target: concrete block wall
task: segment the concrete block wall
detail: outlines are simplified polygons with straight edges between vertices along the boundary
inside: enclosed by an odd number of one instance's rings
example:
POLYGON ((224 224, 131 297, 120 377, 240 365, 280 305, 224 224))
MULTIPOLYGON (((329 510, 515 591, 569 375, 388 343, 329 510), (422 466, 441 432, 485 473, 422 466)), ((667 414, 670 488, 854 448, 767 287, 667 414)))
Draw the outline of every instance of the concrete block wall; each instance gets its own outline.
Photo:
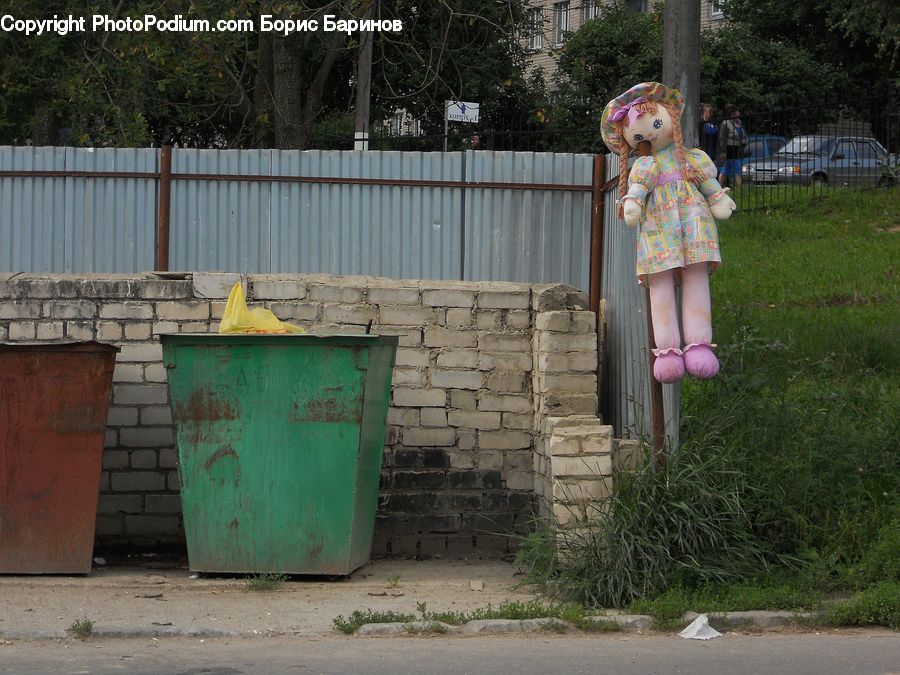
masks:
POLYGON ((597 345, 595 316, 587 310, 586 294, 568 286, 472 282, 398 280, 317 275, 249 275, 198 273, 90 276, 0 275, 0 340, 94 339, 120 345, 106 439, 96 536, 101 547, 183 545, 178 466, 159 338, 161 333, 217 331, 230 287, 241 280, 250 304, 268 306, 278 317, 301 325, 313 333, 363 332, 371 320, 373 332, 400 336, 386 436, 374 553, 403 555, 494 556, 515 550, 515 534, 526 530, 536 500, 553 498, 555 477, 547 446, 560 420, 575 415, 593 418, 597 432, 606 440, 608 431, 597 428, 597 345))

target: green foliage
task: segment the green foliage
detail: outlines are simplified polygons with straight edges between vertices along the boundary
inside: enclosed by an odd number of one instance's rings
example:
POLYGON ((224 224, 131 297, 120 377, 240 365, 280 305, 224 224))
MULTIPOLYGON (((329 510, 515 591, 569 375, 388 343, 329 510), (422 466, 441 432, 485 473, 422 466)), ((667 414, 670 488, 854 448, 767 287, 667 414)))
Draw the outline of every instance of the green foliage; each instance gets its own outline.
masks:
POLYGON ((850 571, 850 578, 860 585, 875 583, 879 581, 887 581, 900 582, 900 508, 898 506, 892 519, 883 526, 856 566, 850 571))
POLYGON ((70 627, 70 631, 77 637, 83 639, 91 636, 94 628, 95 622, 86 618, 81 618, 74 620, 70 627))
POLYGON ((246 589, 249 591, 269 591, 277 589, 283 582, 287 580, 287 576, 283 574, 273 573, 261 573, 248 576, 246 580, 246 589))
POLYGON ((854 626, 877 625, 885 626, 900 631, 900 582, 894 581, 885 581, 857 594, 851 599, 828 606, 825 612, 825 619, 831 626, 854 626))
POLYGON ((520 557, 532 571, 528 578, 534 582, 547 581, 547 570, 539 566, 539 560, 552 560, 557 569, 554 586, 563 597, 590 607, 621 607, 641 597, 652 596, 679 582, 692 585, 743 580, 756 575, 768 565, 765 547, 753 537, 743 505, 743 494, 750 490, 727 454, 710 452, 696 446, 683 448, 669 462, 664 470, 656 472, 652 461, 645 461, 642 469, 623 477, 614 495, 599 506, 597 512, 577 529, 547 530, 542 540, 535 539, 520 557), (561 553, 553 559, 547 549, 556 547, 558 541, 561 553), (529 550, 540 555, 529 557, 529 550))
POLYGON ((362 625, 373 623, 409 623, 415 621, 416 617, 411 614, 406 614, 390 611, 385 612, 370 610, 355 610, 348 619, 340 615, 333 620, 334 627, 346 634, 351 634, 362 625))

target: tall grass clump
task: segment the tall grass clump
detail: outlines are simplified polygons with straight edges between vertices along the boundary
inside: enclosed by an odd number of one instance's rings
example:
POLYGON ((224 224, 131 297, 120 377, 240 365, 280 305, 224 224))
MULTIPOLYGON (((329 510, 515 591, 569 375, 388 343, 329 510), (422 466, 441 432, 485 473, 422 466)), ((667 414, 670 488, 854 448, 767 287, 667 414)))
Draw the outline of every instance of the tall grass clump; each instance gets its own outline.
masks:
POLYGON ((641 597, 658 594, 673 584, 701 585, 744 581, 767 568, 767 550, 754 536, 742 503, 743 496, 749 489, 740 473, 727 456, 694 447, 678 452, 661 472, 657 472, 648 457, 642 469, 623 477, 614 495, 597 506, 589 520, 574 528, 559 529, 552 527, 536 532, 520 549, 518 562, 528 570, 529 580, 551 584, 564 598, 592 607, 622 607, 641 597))

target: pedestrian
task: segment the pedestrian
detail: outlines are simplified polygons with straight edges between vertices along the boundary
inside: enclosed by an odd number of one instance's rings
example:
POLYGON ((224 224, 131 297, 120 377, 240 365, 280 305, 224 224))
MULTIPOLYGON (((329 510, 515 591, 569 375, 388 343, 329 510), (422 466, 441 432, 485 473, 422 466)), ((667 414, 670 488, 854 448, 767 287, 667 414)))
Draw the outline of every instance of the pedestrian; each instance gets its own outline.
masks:
POLYGON ((718 126, 712 121, 712 105, 708 103, 701 103, 701 117, 699 139, 699 147, 711 158, 716 158, 718 153, 717 148, 718 126))
POLYGON ((743 158, 749 154, 749 143, 746 131, 739 117, 741 113, 735 104, 726 104, 725 109, 725 119, 719 127, 716 156, 721 168, 719 176, 719 183, 724 186, 730 183, 735 186, 740 186, 743 158))

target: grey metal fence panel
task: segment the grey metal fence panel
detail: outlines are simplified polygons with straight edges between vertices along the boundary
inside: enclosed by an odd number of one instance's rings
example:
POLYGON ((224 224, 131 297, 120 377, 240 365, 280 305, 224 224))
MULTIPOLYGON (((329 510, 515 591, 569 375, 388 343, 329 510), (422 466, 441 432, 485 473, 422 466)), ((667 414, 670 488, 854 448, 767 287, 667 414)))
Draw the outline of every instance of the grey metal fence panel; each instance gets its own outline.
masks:
MULTIPOLYGON (((591 212, 591 191, 583 191, 474 189, 466 191, 466 247, 465 278, 471 280, 492 280, 569 283, 581 289, 588 289, 591 212)), ((557 153, 466 151, 466 179, 471 182, 503 182, 578 185, 591 186, 593 155, 557 153)))
MULTIPOLYGON (((0 180, 0 271, 58 272, 62 273, 131 272, 152 269, 154 260, 157 195, 156 181, 150 178, 6 177, 0 180)), ((90 171, 152 173, 158 170, 158 149, 109 149, 0 146, 0 171, 90 171)))
MULTIPOLYGON (((649 366, 649 341, 647 327, 648 310, 645 290, 637 282, 635 270, 637 228, 629 227, 616 216, 617 189, 606 194, 602 254, 601 297, 606 298, 606 372, 604 384, 604 405, 607 423, 612 424, 617 436, 652 438, 652 423, 650 393, 652 375, 649 366)), ((679 419, 679 389, 677 385, 663 385, 664 408, 666 423, 666 435, 671 447, 677 447, 679 419)), ((606 181, 618 176, 619 164, 617 155, 607 155, 606 181)))

